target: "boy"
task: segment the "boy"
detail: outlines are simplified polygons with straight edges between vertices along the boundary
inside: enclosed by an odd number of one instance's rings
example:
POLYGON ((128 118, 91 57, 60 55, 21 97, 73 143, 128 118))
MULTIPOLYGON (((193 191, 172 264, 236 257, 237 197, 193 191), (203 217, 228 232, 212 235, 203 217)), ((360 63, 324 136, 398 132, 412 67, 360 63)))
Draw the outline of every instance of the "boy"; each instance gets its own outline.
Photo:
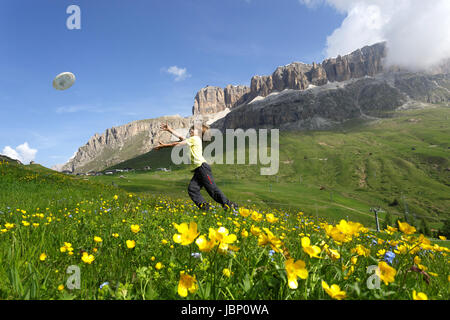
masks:
MULTIPOLYGON (((189 131, 190 138, 186 139, 177 133, 165 123, 160 126, 162 130, 167 131, 176 136, 180 141, 172 143, 166 144, 159 142, 159 145, 155 147, 155 150, 168 147, 188 145, 191 153, 191 161, 193 168, 194 175, 192 178, 188 187, 188 193, 193 202, 202 210, 209 210, 210 206, 203 197, 200 192, 201 188, 204 187, 210 196, 217 202, 221 204, 223 208, 227 209, 232 208, 236 210, 238 209, 237 204, 228 200, 215 183, 212 175, 211 168, 202 155, 202 140, 200 137, 200 130, 192 126, 189 131)), ((203 125, 201 130, 203 135, 208 128, 203 125)))

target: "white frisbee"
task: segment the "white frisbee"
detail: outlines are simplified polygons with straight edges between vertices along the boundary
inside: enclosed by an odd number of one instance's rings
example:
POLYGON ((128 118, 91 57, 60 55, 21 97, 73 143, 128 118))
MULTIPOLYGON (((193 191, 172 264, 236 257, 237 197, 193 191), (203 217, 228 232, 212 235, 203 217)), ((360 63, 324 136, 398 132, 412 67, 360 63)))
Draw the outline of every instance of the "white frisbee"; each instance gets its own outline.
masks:
POLYGON ((65 90, 69 88, 74 84, 75 80, 75 76, 73 73, 69 72, 65 72, 58 74, 53 81, 53 87, 57 90, 65 90))

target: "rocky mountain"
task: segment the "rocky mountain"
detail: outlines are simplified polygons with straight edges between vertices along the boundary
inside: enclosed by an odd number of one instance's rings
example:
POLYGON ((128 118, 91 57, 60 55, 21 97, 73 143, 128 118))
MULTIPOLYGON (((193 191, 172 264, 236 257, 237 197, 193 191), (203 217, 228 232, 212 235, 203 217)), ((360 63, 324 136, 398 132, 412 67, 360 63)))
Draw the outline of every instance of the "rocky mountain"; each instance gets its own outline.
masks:
POLYGON ((161 131, 159 127, 161 123, 166 123, 181 134, 187 135, 189 127, 193 125, 195 120, 199 119, 208 125, 227 114, 230 109, 226 109, 221 112, 187 117, 182 117, 178 115, 172 116, 165 116, 153 119, 140 120, 131 122, 121 126, 109 128, 102 134, 95 133, 84 146, 80 147, 73 157, 66 163, 61 166, 54 166, 53 170, 64 171, 66 170, 75 173, 94 171, 99 171, 129 159, 148 152, 156 146, 159 141, 166 142, 177 139, 168 133, 161 131))
POLYGON ((274 92, 280 92, 286 89, 302 90, 306 89, 310 86, 320 86, 332 81, 341 81, 368 76, 372 76, 383 71, 383 60, 386 55, 386 44, 382 42, 356 50, 350 54, 326 60, 319 64, 314 63, 310 64, 295 62, 285 66, 278 67, 271 75, 263 76, 256 76, 252 77, 250 87, 229 85, 224 89, 217 87, 212 87, 208 86, 200 90, 196 95, 193 110, 193 114, 202 114, 215 113, 226 108, 232 109, 240 104, 247 103, 259 96, 264 97, 274 92))
POLYGON ((223 111, 227 108, 231 109, 235 106, 245 101, 250 90, 247 86, 237 86, 229 85, 223 89, 219 87, 215 87, 209 86, 201 89, 196 95, 194 101, 194 105, 192 111, 193 115, 201 114, 202 115, 216 113, 223 111))
POLYGON ((271 75, 251 77, 250 87, 229 85, 223 88, 208 85, 196 94, 191 117, 172 116, 136 121, 106 130, 102 135, 96 134, 60 169, 76 172, 86 172, 90 170, 101 170, 149 151, 156 145, 159 140, 167 141, 171 135, 159 132, 159 123, 166 121, 175 129, 185 130, 198 118, 214 127, 222 130, 226 128, 279 128, 285 130, 303 130, 329 128, 355 118, 370 119, 389 116, 389 112, 401 108, 407 108, 426 103, 450 102, 450 59, 426 73, 414 73, 395 67, 385 68, 384 61, 387 52, 386 43, 382 42, 356 50, 350 54, 326 60, 319 64, 315 63, 309 64, 298 62, 278 67, 271 75))
POLYGON ((186 129, 192 124, 190 118, 185 118, 178 116, 167 116, 154 119, 141 120, 132 122, 121 126, 109 128, 102 135, 96 134, 83 146, 79 148, 75 156, 64 165, 60 170, 68 170, 75 173, 101 170, 108 167, 149 151, 161 141, 169 141, 171 137, 170 133, 160 131, 159 126, 162 122, 167 123, 172 127, 178 129, 186 129))
POLYGON ((402 73, 382 73, 373 77, 369 76, 338 82, 330 82, 322 86, 317 86, 302 90, 285 89, 280 92, 275 92, 265 97, 259 96, 250 102, 233 109, 224 117, 213 123, 211 126, 223 130, 227 128, 278 128, 282 130, 304 130, 332 128, 351 119, 373 119, 391 116, 389 113, 399 108, 410 108, 420 106, 426 103, 448 103, 450 99, 450 74, 442 75, 433 75, 402 73))

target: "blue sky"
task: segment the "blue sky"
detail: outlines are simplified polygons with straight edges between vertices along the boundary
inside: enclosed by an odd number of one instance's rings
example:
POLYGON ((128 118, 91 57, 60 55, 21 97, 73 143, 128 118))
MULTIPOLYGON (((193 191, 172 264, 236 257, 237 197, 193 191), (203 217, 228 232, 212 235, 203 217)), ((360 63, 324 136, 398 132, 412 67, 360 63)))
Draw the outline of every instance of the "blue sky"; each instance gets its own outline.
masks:
POLYGON ((0 154, 5 147, 13 149, 27 142, 29 148, 37 150, 34 160, 48 167, 65 162, 96 133, 101 134, 108 128, 137 120, 176 114, 190 116, 196 92, 204 86, 249 85, 252 75, 271 74, 277 66, 299 61, 307 63, 320 62, 325 58, 326 38, 344 21, 345 15, 330 6, 309 8, 297 0, 115 0, 1 0, 0 5, 0 85, 0 154), (77 82, 69 90, 59 91, 52 88, 52 78, 64 71, 74 72, 77 82), (81 30, 67 30, 67 6, 75 4, 81 8, 81 30), (174 66, 173 70, 186 70, 180 78, 166 70, 174 66))

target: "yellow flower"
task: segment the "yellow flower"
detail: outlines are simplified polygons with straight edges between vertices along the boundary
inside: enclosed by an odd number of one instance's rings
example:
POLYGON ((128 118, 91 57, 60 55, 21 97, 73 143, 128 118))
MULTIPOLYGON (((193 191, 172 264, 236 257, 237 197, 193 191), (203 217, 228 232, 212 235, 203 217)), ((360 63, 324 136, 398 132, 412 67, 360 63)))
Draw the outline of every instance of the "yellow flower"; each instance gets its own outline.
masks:
POLYGON ((197 245, 200 251, 204 252, 208 252, 212 250, 215 247, 216 243, 214 240, 207 240, 205 236, 201 235, 203 236, 198 237, 195 242, 197 245))
POLYGON ((15 226, 13 223, 7 223, 4 225, 6 229, 10 230, 11 229, 15 226))
POLYGON ((47 256, 45 253, 42 253, 39 258, 41 260, 39 261, 43 261, 46 260, 47 256))
POLYGON ((135 241, 133 240, 126 240, 126 242, 127 248, 131 249, 135 247, 135 241))
POLYGON ((308 276, 308 272, 306 268, 305 262, 301 260, 297 260, 295 263, 293 258, 289 258, 291 259, 285 261, 285 268, 287 273, 288 281, 288 286, 292 289, 297 289, 298 285, 297 278, 298 277, 302 279, 306 279, 308 276))
POLYGON ((422 292, 416 293, 416 292, 414 289, 412 294, 413 296, 414 301, 415 300, 428 300, 428 298, 426 294, 422 292))
POLYGON ((163 264, 160 262, 158 262, 155 266, 156 269, 159 270, 163 268, 163 264))
POLYGON ((260 228, 253 225, 252 225, 250 229, 250 231, 254 236, 258 236, 261 232, 261 229, 260 228))
POLYGON ((332 249, 328 249, 327 253, 328 253, 332 260, 338 260, 340 257, 340 253, 336 250, 332 249))
POLYGON ((331 237, 334 241, 335 241, 340 243, 351 240, 347 236, 336 227, 327 224, 327 225, 324 226, 327 236, 331 237))
POLYGON ((326 291, 329 296, 333 298, 338 300, 345 299, 346 295, 346 292, 341 290, 339 286, 335 284, 331 285, 331 287, 324 281, 322 279, 322 288, 326 291))
MULTIPOLYGON (((345 277, 344 275, 344 280, 346 280, 354 273, 355 269, 354 265, 352 265, 346 275, 345 277)), ((346 267, 344 266, 342 267, 343 271, 345 271, 346 267)), ((358 257, 353 257, 356 258, 358 257)))
POLYGON ((72 251, 74 250, 71 243, 65 242, 64 243, 64 244, 65 245, 60 248, 60 252, 64 253, 64 252, 68 251, 68 254, 73 254, 72 251))
POLYGON ((263 246, 269 244, 274 251, 278 252, 282 252, 281 248, 282 244, 281 240, 274 236, 274 234, 267 228, 262 228, 265 232, 265 234, 261 232, 258 238, 258 245, 263 246))
POLYGON ((118 195, 114 195, 113 199, 116 200, 118 199, 118 195))
POLYGON ((166 244, 169 242, 165 239, 162 239, 161 242, 164 246, 166 244))
POLYGON ((223 275, 229 278, 231 276, 231 272, 228 268, 224 268, 223 271, 223 275))
POLYGON ((448 239, 444 236, 439 236, 439 239, 442 240, 446 240, 448 239))
POLYGON ((362 232, 365 231, 362 225, 359 223, 349 221, 347 222, 346 220, 342 219, 338 225, 336 225, 336 228, 341 232, 347 236, 351 238, 353 236, 357 236, 360 231, 362 232))
POLYGON ((232 234, 229 234, 229 230, 224 227, 221 227, 216 230, 211 228, 209 230, 209 238, 214 241, 216 241, 219 245, 219 250, 224 251, 228 250, 228 245, 234 243, 237 239, 236 235, 232 234))
POLYGON ((155 261, 156 258, 153 256, 151 257, 151 261, 155 261))
POLYGON ((88 252, 83 252, 82 257, 81 256, 82 261, 88 264, 91 264, 95 259, 95 257, 91 254, 86 253, 88 252))
POLYGON ((414 260, 414 262, 418 267, 420 269, 424 271, 428 270, 427 269, 427 267, 421 264, 421 258, 419 256, 415 256, 413 262, 414 260))
MULTIPOLYGON (((398 254, 405 254, 409 251, 408 250, 410 247, 407 245, 402 244, 397 247, 397 249, 394 249, 394 252, 398 254)), ((413 254, 415 253, 411 251, 411 254, 413 254)))
POLYGON ((191 293, 195 293, 198 288, 197 281, 195 277, 195 274, 193 277, 185 273, 185 271, 181 271, 180 274, 180 278, 178 286, 178 293, 181 297, 185 297, 188 295, 188 291, 191 293))
POLYGON ((197 230, 197 224, 194 222, 189 222, 189 227, 187 223, 183 223, 179 225, 175 223, 174 224, 175 228, 178 230, 179 234, 174 234, 173 239, 174 242, 185 246, 191 244, 196 239, 199 234, 197 230))
POLYGON ((393 234, 394 232, 398 231, 398 229, 390 226, 387 226, 387 230, 389 234, 393 234))
POLYGON ((120 236, 119 235, 118 233, 113 233, 112 236, 116 238, 120 236))
POLYGON ((355 252, 360 256, 368 257, 370 254, 370 250, 361 245, 358 245, 350 251, 353 253, 355 253, 355 252))
POLYGON ((356 256, 352 256, 350 260, 353 265, 355 265, 357 263, 358 257, 356 256))
POLYGON ((381 261, 378 265, 378 268, 376 269, 376 273, 383 282, 387 285, 390 283, 395 281, 396 270, 392 267, 388 265, 385 261, 381 261))
POLYGON ((30 224, 30 223, 26 221, 22 221, 22 224, 25 226, 29 226, 30 224))
POLYGON ((377 255, 379 258, 384 257, 386 252, 386 250, 384 249, 380 249, 379 251, 378 249, 377 255))
POLYGON ((251 217, 254 221, 258 222, 262 221, 263 217, 262 214, 261 214, 256 211, 252 211, 251 216, 251 217))
POLYGON ((278 221, 279 219, 280 218, 276 218, 273 214, 266 214, 266 220, 270 223, 274 223, 278 221))
POLYGON ((94 236, 94 242, 95 242, 97 243, 102 242, 102 238, 97 236, 94 236))
POLYGON ((33 225, 32 223, 33 227, 38 227, 39 225, 39 223, 33 223, 33 225))
POLYGON ((249 235, 247 230, 243 229, 241 233, 242 237, 244 237, 245 238, 249 236, 247 235, 249 235))
POLYGON ((241 208, 243 207, 239 208, 239 212, 242 217, 248 217, 250 215, 251 211, 249 209, 241 208))
POLYGON ((133 233, 138 233, 140 230, 140 226, 138 225, 131 225, 130 228, 133 233))
POLYGON ((310 241, 309 237, 302 237, 301 242, 303 249, 303 251, 309 255, 311 259, 313 257, 317 258, 321 258, 318 255, 321 251, 320 247, 313 245, 315 246, 310 246, 310 241))
POLYGON ((62 291, 64 289, 64 285, 62 284, 60 284, 57 289, 59 290, 57 291, 62 291))
POLYGON ((404 222, 398 221, 398 223, 400 231, 408 235, 408 234, 412 234, 416 232, 416 228, 410 225, 406 222, 404 222))

